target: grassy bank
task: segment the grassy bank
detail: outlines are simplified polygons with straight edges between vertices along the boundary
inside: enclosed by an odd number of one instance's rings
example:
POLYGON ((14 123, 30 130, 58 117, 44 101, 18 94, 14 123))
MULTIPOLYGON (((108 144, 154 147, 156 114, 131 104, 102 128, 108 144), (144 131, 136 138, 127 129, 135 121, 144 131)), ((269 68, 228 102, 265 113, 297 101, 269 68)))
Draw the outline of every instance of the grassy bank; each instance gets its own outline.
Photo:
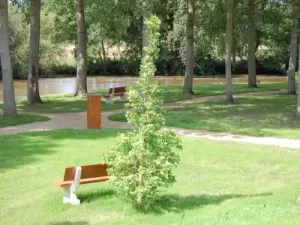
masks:
MULTIPOLYGON (((272 136, 277 137, 299 139, 300 137, 300 118, 296 117, 295 113, 296 109, 296 96, 282 95, 271 95, 266 96, 253 96, 245 98, 239 98, 235 100, 235 104, 227 104, 225 100, 212 102, 208 102, 189 105, 179 108, 167 109, 166 122, 167 126, 191 129, 195 129, 214 132, 224 132, 254 136, 272 136)), ((109 118, 113 120, 126 122, 125 114, 115 114, 109 118)))
MULTIPOLYGON (((80 112, 86 110, 86 99, 75 97, 69 94, 65 95, 51 95, 43 97, 44 104, 40 104, 33 106, 27 106, 24 101, 18 101, 18 108, 21 110, 37 112, 62 113, 65 112, 80 112)), ((208 85, 194 85, 194 90, 197 95, 182 94, 182 86, 178 85, 161 86, 165 102, 173 102, 175 101, 189 99, 202 96, 216 95, 220 95, 225 94, 226 89, 225 84, 212 84, 208 85)), ((239 93, 254 92, 261 91, 286 89, 287 83, 261 83, 257 89, 252 89, 248 88, 247 84, 233 84, 233 93, 239 93)), ((102 110, 105 111, 124 108, 124 103, 118 102, 111 104, 107 104, 103 99, 102 104, 102 110)), ((99 90, 98 93, 107 93, 107 89, 103 90, 99 90)))
POLYGON ((49 118, 44 116, 38 115, 30 115, 22 114, 12 118, 4 117, 0 116, 0 128, 9 126, 13 126, 18 125, 31 123, 36 122, 46 121, 50 119, 49 118))

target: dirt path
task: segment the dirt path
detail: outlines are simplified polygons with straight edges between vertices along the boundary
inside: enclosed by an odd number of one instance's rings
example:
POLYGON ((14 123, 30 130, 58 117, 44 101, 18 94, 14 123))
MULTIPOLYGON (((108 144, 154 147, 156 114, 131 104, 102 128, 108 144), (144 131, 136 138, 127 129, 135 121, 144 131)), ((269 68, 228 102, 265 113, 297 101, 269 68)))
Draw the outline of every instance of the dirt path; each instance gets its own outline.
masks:
MULTIPOLYGON (((86 112, 82 112, 78 113, 67 113, 51 114, 43 113, 40 115, 44 115, 50 118, 50 121, 40 122, 15 126, 0 128, 0 135, 14 134, 19 133, 60 129, 86 129, 86 112)), ((295 140, 278 138, 266 137, 254 137, 221 133, 204 132, 204 131, 173 128, 175 132, 181 135, 188 136, 202 137, 207 138, 213 140, 222 140, 239 142, 260 144, 265 145, 274 145, 284 147, 295 148, 300 149, 300 140, 295 140)), ((224 99, 224 95, 220 96, 210 96, 202 97, 186 100, 179 101, 171 103, 166 103, 164 107, 170 108, 183 106, 187 104, 199 103, 224 99)), ((116 113, 124 112, 124 110, 116 110, 108 112, 102 112, 102 124, 103 128, 132 128, 132 125, 122 122, 110 121, 107 117, 116 113)), ((265 91, 263 92, 250 93, 238 94, 234 95, 235 98, 245 97, 250 96, 268 94, 279 94, 286 93, 283 91, 265 91)))

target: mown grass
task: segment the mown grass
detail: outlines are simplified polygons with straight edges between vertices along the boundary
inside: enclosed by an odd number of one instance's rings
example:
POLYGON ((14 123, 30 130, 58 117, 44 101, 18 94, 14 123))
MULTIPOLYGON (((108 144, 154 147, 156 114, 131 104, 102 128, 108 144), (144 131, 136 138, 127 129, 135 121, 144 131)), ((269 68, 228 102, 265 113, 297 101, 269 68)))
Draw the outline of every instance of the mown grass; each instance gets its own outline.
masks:
POLYGON ((46 224, 57 225, 67 225, 120 224, 124 225, 139 224, 150 225, 155 224, 192 225, 196 224, 209 225, 251 225, 255 224, 264 225, 291 225, 300 224, 300 204, 298 200, 300 193, 300 169, 299 165, 300 151, 284 148, 227 142, 210 141, 205 139, 184 138, 179 167, 174 171, 178 181, 167 190, 161 193, 161 198, 152 209, 147 212, 139 212, 116 196, 112 185, 108 182, 80 186, 78 194, 83 203, 79 206, 63 205, 62 200, 63 190, 51 185, 52 181, 62 178, 64 168, 68 166, 103 162, 102 154, 111 146, 120 130, 85 131, 63 130, 4 136, 0 136, 0 188, 1 192, 0 203, 0 223, 19 225, 27 224, 34 225, 46 224))
MULTIPOLYGON (((79 112, 86 111, 87 105, 86 98, 81 98, 75 97, 70 94, 66 94, 62 95, 51 95, 42 97, 44 104, 39 104, 32 106, 26 105, 24 99, 17 102, 19 111, 20 110, 31 112, 60 113, 69 112, 79 112)), ((182 94, 182 86, 176 85, 161 86, 162 92, 163 97, 165 102, 172 102, 182 100, 189 99, 202 96, 217 95, 225 94, 226 87, 225 84, 212 84, 208 85, 194 85, 194 90, 197 95, 182 94)), ((283 82, 281 83, 261 83, 257 89, 252 89, 248 88, 247 84, 233 84, 233 93, 239 93, 254 92, 261 91, 286 89, 287 84, 283 82)), ((102 110, 105 111, 111 110, 120 109, 124 108, 124 103, 120 102, 117 102, 113 104, 106 104, 106 102, 103 98, 102 105, 102 110)), ((107 89, 103 89, 98 91, 100 93, 107 93, 107 89)))
POLYGON ((45 116, 37 115, 19 114, 21 115, 19 115, 15 117, 4 117, 0 116, 0 128, 10 126, 12 126, 24 124, 36 122, 45 121, 49 120, 49 118, 45 116))
MULTIPOLYGON (((180 108, 167 109, 166 122, 167 126, 189 129, 194 129, 215 132, 225 132, 235 134, 239 134, 255 136, 269 136, 286 138, 299 139, 300 137, 300 118, 296 117, 296 96, 282 95, 265 95, 261 96, 252 96, 244 98, 240 98, 236 99, 234 104, 227 104, 225 100, 187 105, 180 108)), ((127 122, 124 114, 115 114, 110 117, 111 120, 127 122)))

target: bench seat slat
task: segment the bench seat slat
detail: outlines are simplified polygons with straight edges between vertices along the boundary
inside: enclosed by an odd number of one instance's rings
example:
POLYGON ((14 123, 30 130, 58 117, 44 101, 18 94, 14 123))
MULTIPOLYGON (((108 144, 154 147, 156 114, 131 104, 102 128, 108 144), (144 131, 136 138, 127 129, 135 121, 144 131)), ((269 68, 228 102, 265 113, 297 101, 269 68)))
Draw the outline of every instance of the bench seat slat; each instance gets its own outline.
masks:
MULTIPOLYGON (((85 184, 99 182, 103 182, 108 180, 110 178, 107 176, 104 176, 100 177, 90 178, 80 179, 80 184, 85 184)), ((62 187, 67 187, 71 186, 73 181, 72 180, 70 181, 56 181, 52 184, 55 186, 62 187)))

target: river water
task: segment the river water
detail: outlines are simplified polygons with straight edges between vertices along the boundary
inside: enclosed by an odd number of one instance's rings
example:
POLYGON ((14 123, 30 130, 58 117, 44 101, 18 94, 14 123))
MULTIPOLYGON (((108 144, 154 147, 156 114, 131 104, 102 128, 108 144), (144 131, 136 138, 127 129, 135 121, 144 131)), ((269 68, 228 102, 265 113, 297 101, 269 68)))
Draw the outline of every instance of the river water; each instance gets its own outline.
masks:
MULTIPOLYGON (((54 94, 73 93, 75 90, 76 82, 75 78, 42 78, 39 80, 40 94, 43 95, 54 94)), ((131 84, 139 78, 137 77, 131 77, 99 76, 95 76, 91 77, 88 77, 88 90, 90 91, 99 89, 104 88, 109 88, 113 87, 126 86, 131 84)), ((155 80, 165 85, 179 85, 183 84, 183 76, 156 76, 155 80)), ((199 77, 194 77, 194 84, 204 84, 225 83, 225 78, 215 77, 217 78, 211 77, 207 78, 199 77)), ((16 97, 21 97, 26 96, 27 82, 18 80, 14 82, 15 93, 16 97)), ((288 77, 284 76, 270 76, 258 75, 257 79, 261 82, 286 82, 288 77)), ((247 76, 245 75, 233 77, 233 83, 243 83, 247 82, 247 76)), ((2 83, 0 83, 0 100, 4 99, 3 98, 2 83)))

